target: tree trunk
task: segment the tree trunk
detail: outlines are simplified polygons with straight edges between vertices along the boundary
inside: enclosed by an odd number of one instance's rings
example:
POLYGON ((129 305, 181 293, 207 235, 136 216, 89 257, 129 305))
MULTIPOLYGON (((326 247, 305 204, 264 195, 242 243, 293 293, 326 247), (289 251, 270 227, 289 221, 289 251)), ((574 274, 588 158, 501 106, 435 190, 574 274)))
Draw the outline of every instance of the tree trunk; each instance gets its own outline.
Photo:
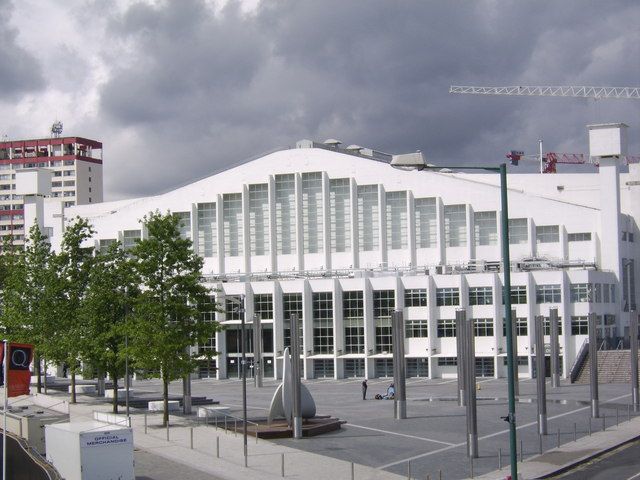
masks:
POLYGON ((75 404, 77 403, 76 398, 76 375, 75 368, 71 368, 71 398, 70 403, 75 404))
POLYGON ((98 396, 104 396, 105 390, 105 376, 104 372, 102 368, 98 368, 97 371, 97 390, 98 396))
POLYGON ((162 379, 163 381, 163 426, 166 427, 169 421, 168 398, 168 392, 169 380, 164 375, 162 379))
MULTIPOLYGON (((42 393, 42 376, 41 359, 40 355, 36 353, 35 355, 34 364, 35 371, 37 379, 37 393, 42 393)), ((45 374, 46 376, 46 371, 45 374)))
POLYGON ((118 413, 118 377, 116 372, 112 372, 113 384, 113 413, 116 414, 118 413))
POLYGON ((43 356, 42 359, 43 363, 44 377, 43 386, 44 384, 44 393, 46 394, 48 393, 47 374, 47 362, 46 357, 43 356))

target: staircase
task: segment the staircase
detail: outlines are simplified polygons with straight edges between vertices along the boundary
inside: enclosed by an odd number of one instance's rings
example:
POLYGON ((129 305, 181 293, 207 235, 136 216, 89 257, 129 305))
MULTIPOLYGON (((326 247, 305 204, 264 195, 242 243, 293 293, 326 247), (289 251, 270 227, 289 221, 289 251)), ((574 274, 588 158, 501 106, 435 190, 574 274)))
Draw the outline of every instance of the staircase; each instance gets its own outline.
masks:
MULTIPOLYGON (((630 350, 600 350, 597 355, 598 383, 630 383, 631 379, 630 350)), ((588 384, 590 381, 590 367, 589 354, 587 353, 577 376, 575 383, 580 384, 588 384)))

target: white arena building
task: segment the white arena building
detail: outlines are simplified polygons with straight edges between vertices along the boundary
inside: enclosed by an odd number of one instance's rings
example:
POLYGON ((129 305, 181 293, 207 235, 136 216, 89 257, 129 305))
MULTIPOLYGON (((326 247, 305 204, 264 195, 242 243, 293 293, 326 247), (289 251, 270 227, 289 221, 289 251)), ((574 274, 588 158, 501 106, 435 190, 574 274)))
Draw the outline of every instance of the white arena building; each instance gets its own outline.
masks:
MULTIPOLYGON (((58 199, 45 199, 39 220, 57 247, 64 223, 79 215, 89 220, 96 229, 96 247, 104 247, 118 238, 127 248, 146 234, 139 221, 149 211, 171 211, 182 218, 182 234, 193 240, 194 248, 204 259, 203 278, 227 313, 209 313, 227 328, 200 349, 214 348, 220 353, 215 362, 201 364, 200 377, 233 378, 239 376, 240 320, 229 299, 244 296, 247 320, 259 314, 263 325, 263 368, 266 376, 280 377, 282 354, 290 339, 288 317, 295 312, 302 318, 304 378, 392 377, 391 312, 396 309, 404 311, 408 376, 447 377, 456 375, 455 311, 462 307, 475 322, 478 376, 506 376, 506 340, 503 322, 499 175, 488 173, 465 173, 433 170, 405 171, 391 168, 389 155, 356 146, 344 148, 335 140, 320 144, 303 140, 295 148, 279 151, 235 166, 198 181, 157 196, 65 208, 58 199)), ((548 316, 551 307, 559 309, 562 374, 566 377, 587 334, 587 313, 597 313, 600 336, 614 342, 627 333, 629 314, 638 294, 634 271, 640 260, 640 164, 626 165, 623 158, 600 153, 599 168, 584 166, 591 173, 519 174, 516 166, 508 169, 512 300, 517 319, 519 376, 531 376, 534 316, 548 316)), ((624 125, 593 126, 590 134, 620 138, 624 149, 624 125)), ((38 202, 26 202, 27 221, 34 222, 38 202)))

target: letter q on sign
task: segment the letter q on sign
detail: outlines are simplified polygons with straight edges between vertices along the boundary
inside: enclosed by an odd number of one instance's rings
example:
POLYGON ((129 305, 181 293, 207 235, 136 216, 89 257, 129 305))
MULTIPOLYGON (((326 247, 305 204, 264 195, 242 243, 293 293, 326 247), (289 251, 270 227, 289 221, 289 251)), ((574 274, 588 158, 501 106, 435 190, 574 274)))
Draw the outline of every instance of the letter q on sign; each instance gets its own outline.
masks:
POLYGON ((31 349, 26 347, 19 347, 14 346, 10 347, 11 354, 10 359, 10 363, 9 368, 12 370, 28 370, 29 368, 31 353, 31 349))

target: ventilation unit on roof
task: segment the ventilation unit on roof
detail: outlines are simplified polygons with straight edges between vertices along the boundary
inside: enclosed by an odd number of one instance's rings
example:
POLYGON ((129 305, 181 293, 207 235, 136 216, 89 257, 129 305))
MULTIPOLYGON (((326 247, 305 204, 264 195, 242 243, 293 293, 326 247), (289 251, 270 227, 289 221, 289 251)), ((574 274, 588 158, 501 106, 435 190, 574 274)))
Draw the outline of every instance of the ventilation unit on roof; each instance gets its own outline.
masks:
POLYGON ((343 143, 342 142, 338 140, 332 138, 326 139, 323 143, 326 145, 331 146, 335 148, 336 148, 343 143))
POLYGON ((347 151, 358 152, 364 148, 358 145, 354 144, 347 146, 346 149, 347 151))

